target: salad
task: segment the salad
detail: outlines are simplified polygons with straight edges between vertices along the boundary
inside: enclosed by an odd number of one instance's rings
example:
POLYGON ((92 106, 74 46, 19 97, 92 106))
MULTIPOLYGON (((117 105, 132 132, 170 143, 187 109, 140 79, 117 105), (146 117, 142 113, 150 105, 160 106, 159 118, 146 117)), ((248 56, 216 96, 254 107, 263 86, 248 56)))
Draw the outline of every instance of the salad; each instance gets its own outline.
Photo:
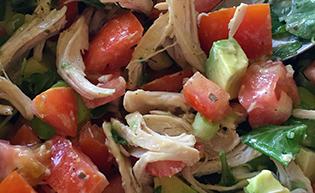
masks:
POLYGON ((315 180, 315 47, 315 0, 244 0, 240 1, 204 0, 1 0, 0 5, 0 172, 0 193, 211 193, 215 192, 256 193, 314 193, 315 180))

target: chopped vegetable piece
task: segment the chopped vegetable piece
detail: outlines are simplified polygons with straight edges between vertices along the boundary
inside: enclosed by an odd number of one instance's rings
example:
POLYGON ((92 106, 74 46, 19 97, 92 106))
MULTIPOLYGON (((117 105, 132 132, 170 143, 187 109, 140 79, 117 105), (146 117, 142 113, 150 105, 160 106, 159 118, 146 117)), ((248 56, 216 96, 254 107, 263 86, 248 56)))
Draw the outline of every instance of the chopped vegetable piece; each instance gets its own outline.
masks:
POLYGON ((315 180, 315 172, 314 174, 315 168, 314 162, 315 160, 315 152, 310 149, 303 147, 301 149, 299 153, 296 157, 296 162, 299 166, 307 178, 308 177, 313 183, 315 180))
POLYGON ((298 124, 294 124, 286 126, 277 126, 273 125, 269 126, 265 126, 257 129, 242 137, 242 142, 259 151, 264 154, 269 156, 278 161, 282 164, 287 166, 295 157, 300 150, 302 142, 305 136, 307 125, 300 123, 298 124))
POLYGON ((162 161, 157 161, 149 163, 146 166, 146 173, 147 171, 150 175, 160 177, 170 177, 183 170, 182 169, 187 165, 181 161, 164 160, 162 161))
POLYGON ((52 126, 56 129, 56 133, 63 136, 70 136, 74 137, 77 133, 77 118, 78 114, 76 94, 72 88, 62 87, 52 88, 40 94, 33 99, 33 105, 34 113, 41 119, 45 122, 52 126))
POLYGON ((299 99, 297 88, 291 72, 288 72, 284 65, 280 62, 273 62, 269 61, 262 64, 254 64, 249 67, 243 79, 241 88, 239 94, 239 100, 243 107, 247 110, 249 117, 249 122, 252 127, 257 127, 270 124, 282 124, 289 118, 292 112, 293 102, 298 105, 299 99))
POLYGON ((213 45, 210 51, 209 57, 205 66, 206 72, 207 77, 226 91, 230 94, 231 98, 237 98, 242 78, 245 74, 248 64, 248 60, 244 52, 238 43, 234 39, 230 38, 231 39, 217 41, 213 43, 213 45))
POLYGON ((185 78, 188 78, 192 76, 193 74, 191 70, 185 70, 172 74, 163 76, 163 77, 156 79, 142 86, 142 89, 148 91, 161 91, 174 92, 178 92, 182 90, 183 86, 183 82, 185 78))
POLYGON ((127 13, 113 19, 104 25, 104 26, 101 30, 94 38, 90 43, 89 49, 85 55, 85 60, 86 70, 88 73, 95 74, 104 73, 127 65, 131 58, 134 46, 138 43, 142 36, 143 31, 143 27, 135 16, 131 13, 127 13))
POLYGON ((24 145, 31 146, 39 143, 40 141, 39 139, 34 132, 33 132, 31 127, 25 124, 20 127, 14 136, 10 139, 11 144, 16 145, 24 145))
POLYGON ((229 105, 229 98, 230 98, 229 94, 217 85, 211 81, 207 79, 201 74, 197 72, 185 83, 183 91, 184 96, 188 104, 190 104, 193 108, 199 112, 206 118, 211 121, 219 121, 223 119, 228 113, 231 107, 229 105))
POLYGON ((108 184, 109 184, 105 176, 98 171, 96 167, 91 161, 90 159, 77 149, 73 147, 70 141, 61 137, 57 137, 52 140, 51 155, 52 153, 51 162, 50 175, 47 179, 47 183, 56 191, 59 193, 79 192, 88 193, 101 193, 108 184))
POLYGON ((197 12, 208 12, 215 8, 218 5, 223 1, 221 0, 195 0, 195 8, 197 12))
POLYGON ((186 184, 176 176, 174 176, 170 178, 169 177, 155 178, 154 179, 154 184, 156 188, 160 187, 162 187, 158 189, 161 189, 160 193, 198 193, 188 185, 186 184))
POLYGON ((74 21, 78 15, 78 2, 75 1, 71 2, 67 1, 69 0, 58 0, 60 2, 58 2, 59 4, 59 8, 63 8, 61 7, 65 6, 67 7, 66 18, 67 22, 67 26, 70 26, 74 21))
POLYGON ((255 177, 248 180, 249 184, 244 188, 244 191, 247 193, 268 193, 272 192, 283 193, 289 193, 290 191, 286 188, 282 186, 278 180, 274 178, 273 174, 268 170, 263 170, 256 176, 255 177))
POLYGON ((36 193, 34 190, 21 175, 14 171, 3 180, 0 184, 0 193, 36 193))
POLYGON ((109 183, 109 184, 102 193, 125 193, 124 188, 123 190, 121 176, 117 175, 115 177, 111 177, 109 183))
POLYGON ((105 144, 105 140, 106 138, 102 128, 99 127, 88 122, 81 129, 79 139, 79 145, 83 153, 85 153, 93 162, 99 169, 102 172, 109 175, 112 170, 114 165, 114 161, 113 157, 109 152, 106 145, 105 144))
POLYGON ((202 139, 203 140, 207 141, 214 137, 217 132, 220 128, 220 124, 219 123, 211 122, 209 121, 205 118, 199 113, 196 114, 193 124, 192 125, 192 126, 194 130, 194 135, 202 139))
POLYGON ((315 95, 314 95, 309 91, 305 88, 303 87, 298 87, 298 89, 299 95, 301 99, 301 103, 300 105, 303 109, 307 109, 312 110, 310 109, 315 109, 315 95))
MULTIPOLYGON (((234 37, 238 42, 241 46, 249 59, 253 59, 267 55, 272 55, 272 43, 271 22, 270 9, 269 4, 254 4, 248 6, 245 16, 239 28, 234 37)), ((208 13, 207 15, 203 15, 200 17, 199 28, 199 37, 202 49, 207 53, 208 53, 213 43, 218 40, 227 39, 228 37, 228 24, 233 16, 236 8, 227 8, 212 12, 208 13)))

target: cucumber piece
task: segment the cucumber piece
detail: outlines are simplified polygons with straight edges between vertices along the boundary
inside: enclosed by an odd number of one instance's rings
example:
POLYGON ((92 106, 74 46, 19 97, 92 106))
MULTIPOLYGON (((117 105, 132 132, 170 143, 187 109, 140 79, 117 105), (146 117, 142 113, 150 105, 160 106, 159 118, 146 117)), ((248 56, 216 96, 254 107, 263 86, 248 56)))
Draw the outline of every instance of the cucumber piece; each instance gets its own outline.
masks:
POLYGON ((154 184, 156 189, 159 189, 160 193, 198 193, 188 185, 186 184, 176 176, 171 176, 173 177, 166 177, 158 178, 154 178, 154 184))
POLYGON ((308 177, 311 181, 315 181, 315 161, 315 152, 305 147, 302 147, 300 151, 296 158, 296 161, 298 165, 299 165, 306 177, 308 177))
POLYGON ((220 128, 220 124, 219 123, 211 122, 204 117, 199 113, 196 114, 193 124, 192 125, 192 126, 194 130, 194 135, 206 141, 211 139, 217 132, 220 128))

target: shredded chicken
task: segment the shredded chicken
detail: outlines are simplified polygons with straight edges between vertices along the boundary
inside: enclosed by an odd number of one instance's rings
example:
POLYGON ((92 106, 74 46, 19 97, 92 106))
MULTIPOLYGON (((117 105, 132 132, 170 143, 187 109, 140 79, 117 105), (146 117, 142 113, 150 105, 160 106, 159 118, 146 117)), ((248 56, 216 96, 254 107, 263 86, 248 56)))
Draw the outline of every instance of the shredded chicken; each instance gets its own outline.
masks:
POLYGON ((294 109, 292 115, 297 118, 304 119, 310 119, 315 120, 315 110, 311 110, 299 109, 294 109))
POLYGON ((106 144, 109 150, 115 158, 117 163, 118 163, 119 171, 121 175, 122 181, 122 185, 125 191, 125 193, 140 193, 142 192, 141 187, 135 178, 132 169, 130 162, 121 152, 118 144, 116 144, 112 136, 111 129, 112 129, 110 123, 104 122, 103 125, 103 129, 106 136, 107 137, 106 144))
POLYGON ((278 176, 281 183, 282 184, 292 190, 296 187, 297 189, 296 184, 301 184, 302 186, 303 187, 298 187, 299 190, 295 190, 295 192, 302 192, 309 193, 313 193, 313 191, 310 180, 305 176, 299 166, 293 161, 287 166, 289 167, 284 167, 279 163, 275 161, 274 162, 278 170, 278 176))
POLYGON ((146 113, 152 110, 163 110, 167 111, 174 112, 179 109, 185 112, 189 112, 190 108, 186 103, 184 98, 182 94, 178 93, 164 92, 155 92, 140 90, 141 89, 134 91, 127 91, 124 97, 124 102, 123 100, 124 107, 127 112, 135 112, 137 111, 141 113, 146 113))
POLYGON ((177 44, 178 44, 183 55, 186 61, 193 67, 202 72, 204 71, 204 66, 206 59, 205 53, 201 50, 199 41, 198 36, 197 21, 197 17, 194 4, 194 0, 166 0, 168 5, 169 19, 172 24, 173 28, 173 32, 176 39, 177 44))
POLYGON ((141 39, 135 49, 133 53, 132 58, 127 67, 128 73, 128 84, 129 88, 134 89, 136 88, 139 82, 142 75, 143 65, 142 61, 144 61, 152 57, 161 52, 162 48, 159 48, 165 40, 171 33, 173 27, 169 23, 169 14, 164 14, 157 19, 150 27, 141 39))
POLYGON ((135 10, 140 11, 148 15, 150 14, 153 7, 153 3, 152 0, 99 0, 103 3, 119 3, 120 6, 124 8, 131 9, 135 10))
POLYGON ((129 127, 124 125, 118 121, 112 118, 112 124, 114 128, 123 138, 127 140, 129 144, 138 147, 144 148, 147 152, 143 153, 139 160, 136 163, 133 168, 136 177, 139 182, 148 183, 145 168, 148 163, 157 161, 166 160, 172 160, 181 161, 188 166, 192 166, 199 161, 199 151, 194 148, 193 147, 196 141, 193 135, 184 134, 184 133, 178 136, 173 136, 161 135, 148 128, 141 114, 136 112, 126 116, 127 124, 128 122, 129 127))
POLYGON ((30 120, 34 117, 33 116, 31 105, 32 102, 30 98, 25 95, 18 87, 9 80, 1 76, 0 77, 0 98, 4 99, 10 102, 26 119, 30 120))
POLYGON ((0 104, 0 115, 9 116, 13 114, 13 108, 12 107, 8 105, 4 105, 0 104))
POLYGON ((49 14, 43 17, 35 16, 31 21, 26 23, 19 28, 11 37, 0 49, 0 65, 2 65, 2 68, 7 69, 10 63, 22 56, 25 52, 29 50, 41 42, 56 34, 60 29, 62 29, 66 21, 65 19, 66 7, 65 7, 60 10, 53 10, 49 12, 49 14))
MULTIPOLYGON (((243 144, 239 144, 238 146, 228 153, 226 155, 229 166, 233 167, 246 163, 251 160, 261 155, 260 153, 249 147, 243 144)), ((214 159, 216 160, 210 160, 206 162, 199 162, 193 166, 193 174, 199 176, 215 173, 220 171, 221 169, 221 163, 219 159, 214 159)))
POLYGON ((145 122, 149 128, 158 133, 166 135, 173 136, 179 135, 183 133, 191 133, 193 129, 190 123, 188 123, 185 119, 177 117, 173 115, 164 115, 152 114, 148 114, 143 116, 145 122))
POLYGON ((62 33, 60 35, 57 46, 57 68, 58 72, 63 79, 83 97, 89 99, 93 99, 100 98, 112 95, 115 91, 115 89, 102 88, 94 85, 85 78, 85 72, 84 74, 85 66, 82 57, 81 52, 87 49, 89 45, 88 36, 88 23, 90 19, 92 14, 92 10, 88 10, 68 29, 62 33))

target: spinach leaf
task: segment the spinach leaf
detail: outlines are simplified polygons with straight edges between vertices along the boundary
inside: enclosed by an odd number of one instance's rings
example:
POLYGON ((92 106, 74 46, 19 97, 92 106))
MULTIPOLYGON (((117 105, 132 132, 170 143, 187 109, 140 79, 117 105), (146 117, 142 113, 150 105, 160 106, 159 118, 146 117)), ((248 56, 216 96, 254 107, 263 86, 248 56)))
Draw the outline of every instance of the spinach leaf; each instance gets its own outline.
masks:
POLYGON ((153 193, 162 193, 162 186, 156 186, 158 187, 154 188, 153 193))
POLYGON ((224 152, 220 152, 219 156, 221 163, 221 179, 219 183, 220 185, 227 186, 231 186, 235 184, 236 182, 236 180, 231 171, 226 159, 226 154, 224 152))
POLYGON ((12 8, 13 11, 24 14, 31 14, 37 5, 37 1, 35 0, 10 0, 10 4, 12 8))
POLYGON ((314 37, 315 37, 315 1, 313 0, 294 0, 293 2, 292 0, 292 5, 291 10, 285 18, 287 31, 299 37, 301 37, 305 39, 310 39, 314 37))
POLYGON ((284 59, 292 55, 295 55, 297 52, 302 46, 303 45, 302 42, 298 41, 299 40, 295 40, 292 42, 288 42, 284 44, 281 44, 275 47, 273 47, 273 57, 276 58, 284 59))
POLYGON ((310 91, 303 87, 298 87, 298 91, 300 98, 300 105, 299 105, 302 109, 306 109, 310 110, 315 109, 315 95, 310 92, 310 91))
POLYGON ((292 0, 270 0, 269 2, 271 5, 271 9, 272 13, 276 14, 279 17, 280 21, 283 21, 286 16, 288 15, 291 10, 292 0))
POLYGON ((299 123, 300 124, 295 124, 282 126, 278 126, 274 125, 266 126, 256 129, 248 134, 242 137, 242 142, 262 153, 273 158, 282 164, 286 166, 288 165, 290 161, 294 159, 295 155, 299 152, 301 145, 302 141, 304 140, 307 126, 305 124, 299 123))

